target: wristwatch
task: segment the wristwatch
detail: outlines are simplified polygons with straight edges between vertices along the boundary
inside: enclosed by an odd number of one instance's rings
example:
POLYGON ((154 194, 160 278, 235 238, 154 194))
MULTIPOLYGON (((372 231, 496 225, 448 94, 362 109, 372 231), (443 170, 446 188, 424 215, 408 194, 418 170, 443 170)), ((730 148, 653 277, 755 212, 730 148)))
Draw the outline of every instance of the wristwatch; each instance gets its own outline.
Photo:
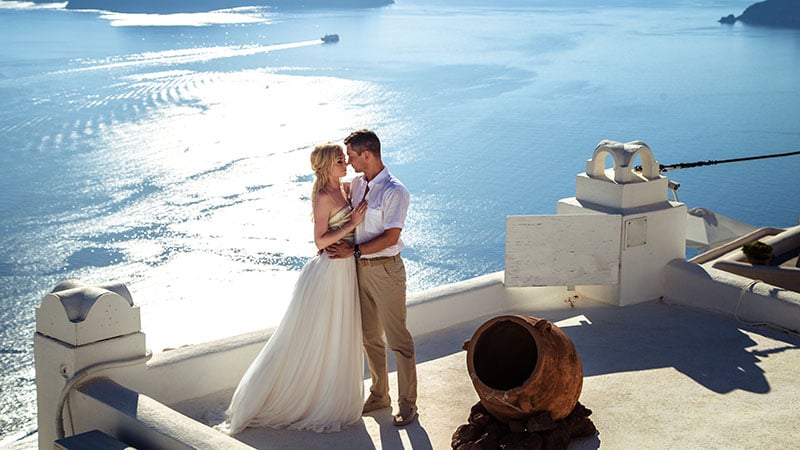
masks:
POLYGON ((354 252, 353 254, 355 258, 356 259, 360 259, 361 255, 361 252, 358 244, 355 244, 353 248, 354 252))

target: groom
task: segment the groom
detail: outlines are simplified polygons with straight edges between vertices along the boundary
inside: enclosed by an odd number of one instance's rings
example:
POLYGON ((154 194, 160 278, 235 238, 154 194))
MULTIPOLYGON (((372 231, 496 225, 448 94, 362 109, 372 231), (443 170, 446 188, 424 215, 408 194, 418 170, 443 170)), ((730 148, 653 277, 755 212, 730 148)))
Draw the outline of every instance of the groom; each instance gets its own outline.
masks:
POLYGON ((390 406, 387 354, 383 338, 384 332, 389 346, 396 354, 399 397, 399 412, 393 416, 393 425, 403 426, 413 422, 417 417, 417 383, 414 341, 406 325, 406 272, 400 253, 404 245, 400 238, 410 201, 409 193, 403 184, 389 172, 382 162, 380 140, 373 131, 362 129, 351 133, 344 141, 347 150, 348 162, 359 175, 352 180, 350 195, 351 204, 357 204, 366 198, 368 207, 365 219, 356 227, 355 245, 340 244, 328 249, 332 257, 348 257, 351 253, 356 257, 364 343, 372 380, 370 392, 363 409, 364 413, 390 406))

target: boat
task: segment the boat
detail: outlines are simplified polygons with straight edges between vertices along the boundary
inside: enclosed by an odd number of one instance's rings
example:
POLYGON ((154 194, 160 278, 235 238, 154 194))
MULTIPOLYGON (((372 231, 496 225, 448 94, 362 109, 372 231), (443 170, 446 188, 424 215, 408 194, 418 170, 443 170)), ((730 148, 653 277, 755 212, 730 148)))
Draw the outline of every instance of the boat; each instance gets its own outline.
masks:
POLYGON ((165 449, 340 448, 366 449, 449 448, 456 429, 467 422, 471 408, 480 400, 469 373, 464 343, 486 322, 503 314, 543 318, 559 328, 570 338, 582 362, 583 384, 579 402, 590 410, 597 433, 569 442, 569 449, 634 448, 643 445, 661 448, 793 448, 800 439, 795 406, 800 402, 800 287, 795 284, 800 278, 800 226, 756 229, 687 260, 685 256, 687 206, 668 197, 669 179, 660 173, 652 150, 640 140, 626 143, 602 140, 575 181, 575 196, 559 200, 554 215, 507 216, 505 270, 409 295, 408 325, 416 340, 419 384, 419 419, 402 430, 392 426, 389 408, 366 414, 362 421, 337 434, 250 428, 233 437, 214 430, 239 379, 274 330, 266 330, 153 353, 147 347, 139 307, 123 282, 88 285, 74 280, 58 283, 36 309, 35 353, 39 448, 105 448, 161 448, 165 449), (756 239, 771 244, 775 256, 769 265, 756 267, 746 263, 740 246, 756 239), (630 169, 637 157, 643 161, 641 173, 630 169))
POLYGON ((338 34, 326 34, 319 39, 321 39, 323 43, 334 43, 339 41, 339 37, 338 34))

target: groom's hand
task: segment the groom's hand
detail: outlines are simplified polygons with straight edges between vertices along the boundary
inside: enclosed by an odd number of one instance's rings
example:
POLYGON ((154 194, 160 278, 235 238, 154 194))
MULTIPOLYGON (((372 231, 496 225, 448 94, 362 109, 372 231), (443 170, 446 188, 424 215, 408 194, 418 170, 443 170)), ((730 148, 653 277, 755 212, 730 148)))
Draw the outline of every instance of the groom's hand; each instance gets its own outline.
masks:
POLYGON ((344 258, 349 257, 353 255, 353 244, 345 241, 340 241, 325 248, 325 252, 327 253, 330 258, 344 258))

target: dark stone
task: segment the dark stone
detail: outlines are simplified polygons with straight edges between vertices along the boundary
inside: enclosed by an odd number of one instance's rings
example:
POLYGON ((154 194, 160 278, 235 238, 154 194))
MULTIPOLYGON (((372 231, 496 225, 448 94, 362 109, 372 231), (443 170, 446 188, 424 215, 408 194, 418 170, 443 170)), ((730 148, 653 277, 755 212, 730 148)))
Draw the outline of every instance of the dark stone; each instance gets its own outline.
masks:
POLYGON ((575 408, 568 417, 564 419, 565 426, 568 430, 570 434, 570 438, 581 438, 595 435, 597 432, 596 428, 588 417, 593 412, 582 405, 578 403, 575 408))
POLYGON ((597 434, 597 430, 593 422, 586 417, 582 417, 577 419, 570 427, 570 436, 572 439, 579 438, 583 438, 593 436, 597 434))
POLYGON ((462 444, 473 441, 483 433, 477 426, 470 424, 465 424, 458 427, 452 438, 451 445, 452 448, 458 448, 462 444))
POLYGON ((469 423, 477 426, 483 428, 487 426, 492 419, 492 417, 487 413, 478 412, 471 415, 468 420, 469 423))
POLYGON ((456 447, 455 446, 455 450, 481 450, 480 446, 474 442, 468 442, 456 447))
POLYGON ((488 432, 483 435, 475 442, 481 450, 501 450, 499 443, 499 436, 488 432))
POLYGON ((492 420, 486 427, 486 432, 491 435, 494 439, 499 440, 500 437, 510 433, 511 432, 507 425, 498 421, 492 420))
POLYGON ((548 412, 539 412, 529 418, 527 422, 526 427, 527 431, 532 432, 545 431, 554 429, 556 425, 551 416, 548 412))
POLYGON ((718 23, 729 24, 734 24, 736 21, 736 17, 732 14, 727 15, 729 16, 725 16, 719 19, 718 23))
POLYGON ((508 426, 511 433, 520 433, 526 431, 526 425, 524 422, 511 420, 513 421, 508 421, 508 426))
POLYGON ((538 450, 542 449, 543 443, 543 439, 539 434, 533 433, 512 433, 500 439, 500 446, 505 450, 538 450))

